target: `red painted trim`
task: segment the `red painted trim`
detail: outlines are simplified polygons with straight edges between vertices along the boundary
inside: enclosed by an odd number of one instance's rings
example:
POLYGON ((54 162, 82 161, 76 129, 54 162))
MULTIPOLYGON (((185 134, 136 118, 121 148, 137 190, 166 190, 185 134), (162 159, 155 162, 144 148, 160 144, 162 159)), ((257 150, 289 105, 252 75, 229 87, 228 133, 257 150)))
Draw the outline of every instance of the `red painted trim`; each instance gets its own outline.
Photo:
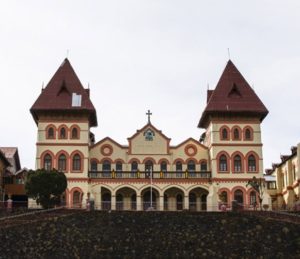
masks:
POLYGON ((211 120, 210 125, 211 123, 226 124, 250 124, 248 123, 253 124, 259 124, 262 123, 258 120, 246 120, 248 119, 242 120, 237 120, 231 121, 220 119, 215 118, 211 120))
POLYGON ((244 127, 243 130, 243 140, 246 141, 253 141, 254 135, 253 137, 253 132, 254 132, 252 127, 248 125, 244 127), (246 130, 249 129, 250 131, 250 139, 246 139, 246 130))
POLYGON ((193 161, 195 164, 196 166, 198 163, 198 161, 194 158, 188 158, 188 160, 187 158, 185 162, 187 165, 189 161, 193 161))
POLYGON ((241 190, 243 194, 243 204, 246 204, 247 198, 247 192, 245 188, 241 186, 235 186, 231 191, 231 199, 234 200, 234 194, 237 190, 241 190))
POLYGON ((186 155, 192 157, 190 156, 194 156, 196 155, 198 151, 196 146, 193 144, 189 144, 185 146, 184 151, 186 155), (189 150, 192 150, 192 152, 189 152, 189 150))
POLYGON ((120 163, 125 164, 125 161, 123 159, 119 158, 114 160, 114 164, 117 164, 118 162, 122 162, 120 163))
POLYGON ((86 143, 65 143, 61 142, 59 143, 36 143, 36 146, 88 146, 88 144, 86 143))
POLYGON ((256 196, 257 205, 259 205, 259 196, 257 192, 252 188, 251 188, 247 190, 247 204, 250 205, 250 195, 252 191, 255 192, 256 196))
POLYGON ((180 163, 185 164, 185 161, 183 159, 179 158, 178 158, 173 161, 173 165, 174 165, 178 162, 182 162, 180 163))
POLYGON ((66 118, 60 118, 62 119, 57 118, 56 120, 48 119, 41 118, 40 117, 39 122, 48 123, 59 123, 68 121, 66 122, 71 123, 88 123, 89 121, 85 119, 78 119, 66 120, 66 118))
POLYGON ((131 158, 128 162, 128 164, 130 164, 135 161, 136 162, 139 164, 141 164, 140 160, 136 158, 131 158))
POLYGON ((63 124, 59 126, 58 131, 58 139, 64 139, 68 139, 68 135, 69 131, 68 133, 68 127, 64 124, 63 124), (61 136, 61 131, 63 127, 65 129, 65 133, 67 135, 63 138, 61 136))
POLYGON ((108 157, 105 157, 100 160, 100 164, 104 164, 102 163, 107 160, 108 161, 112 164, 113 164, 113 160, 112 159, 108 157))
POLYGON ((144 157, 143 164, 147 164, 145 163, 149 160, 154 164, 156 164, 156 161, 151 157, 146 157, 145 159, 144 157))
POLYGON ((231 193, 230 189, 224 187, 220 189, 219 188, 218 195, 222 195, 221 194, 224 190, 227 194, 227 205, 229 205, 230 207, 231 201, 231 193))
POLYGON ((82 202, 83 194, 83 192, 81 188, 77 187, 73 187, 70 191, 70 196, 71 194, 70 199, 70 204, 73 205, 74 205, 73 202, 73 196, 75 191, 78 191, 80 194, 80 202, 82 202))
POLYGON ((200 159, 198 163, 201 165, 204 161, 208 166, 208 162, 207 159, 201 159, 201 161, 200 159))
POLYGON ((75 124, 73 124, 70 128, 70 139, 80 139, 80 134, 81 130, 79 126, 75 124), (72 135, 73 132, 72 132, 75 127, 77 130, 77 137, 75 138, 72 137, 73 133, 72 135))
POLYGON ((170 162, 165 158, 163 158, 159 160, 158 163, 159 164, 163 163, 161 162, 166 162, 168 166, 169 164, 170 166, 170 162))
POLYGON ((46 139, 56 139, 57 128, 56 127, 54 124, 51 124, 47 125, 47 126, 45 130, 46 134, 46 139), (50 128, 53 128, 53 134, 54 134, 53 138, 50 138, 48 132, 50 128))
POLYGON ((44 168, 44 159, 45 155, 49 154, 50 155, 52 160, 51 163, 51 169, 55 168, 56 163, 55 158, 55 156, 53 152, 49 150, 47 150, 43 152, 40 156, 40 167, 41 169, 44 168))
POLYGON ((237 147, 235 146, 244 147, 261 147, 264 145, 262 144, 255 144, 251 143, 245 144, 239 143, 233 144, 235 143, 213 143, 215 144, 211 144, 211 146, 225 146, 225 147, 229 146, 233 146, 237 147))
POLYGON ((113 149, 112 145, 108 144, 103 144, 105 145, 102 145, 100 149, 100 153, 104 156, 109 156, 113 153, 113 149), (105 152, 105 149, 109 149, 109 151, 107 152, 105 152))
POLYGON ((220 128, 219 132, 219 136, 220 140, 226 141, 230 140, 230 128, 228 126, 224 125, 220 128), (223 135, 222 133, 223 129, 226 129, 227 131, 227 136, 226 140, 224 137, 223 139, 223 135))
POLYGON ((245 159, 246 165, 246 169, 247 173, 258 173, 259 171, 259 161, 260 159, 257 153, 253 151, 250 151, 246 154, 245 159), (253 155, 256 161, 256 171, 249 171, 248 159, 250 155, 253 155))
POLYGON ((98 164, 101 162, 96 158, 91 158, 90 161, 90 163, 94 161, 98 164))
POLYGON ((59 157, 62 153, 63 154, 66 156, 66 170, 63 172, 67 173, 69 172, 69 168, 70 160, 69 155, 66 151, 62 150, 60 151, 56 154, 56 166, 57 170, 59 168, 58 163, 59 165, 59 157))

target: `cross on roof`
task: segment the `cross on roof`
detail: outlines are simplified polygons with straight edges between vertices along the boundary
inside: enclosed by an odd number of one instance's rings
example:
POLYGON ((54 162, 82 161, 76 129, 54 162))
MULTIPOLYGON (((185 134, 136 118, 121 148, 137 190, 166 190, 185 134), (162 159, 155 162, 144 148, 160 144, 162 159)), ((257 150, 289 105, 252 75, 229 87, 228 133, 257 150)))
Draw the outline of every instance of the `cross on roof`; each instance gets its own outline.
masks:
POLYGON ((150 117, 152 114, 149 109, 148 112, 146 114, 148 117, 148 123, 150 123, 150 117))

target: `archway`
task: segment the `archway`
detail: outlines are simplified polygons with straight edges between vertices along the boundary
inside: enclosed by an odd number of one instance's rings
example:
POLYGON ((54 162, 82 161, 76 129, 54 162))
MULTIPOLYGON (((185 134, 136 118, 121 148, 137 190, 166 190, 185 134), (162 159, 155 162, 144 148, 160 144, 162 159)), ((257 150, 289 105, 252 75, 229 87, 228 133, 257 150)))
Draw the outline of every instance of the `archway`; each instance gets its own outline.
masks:
POLYGON ((116 191, 116 209, 119 210, 136 210, 136 191, 133 189, 129 187, 122 187, 116 191))
POLYGON ((73 204, 72 204, 73 206, 71 207, 76 208, 81 208, 81 204, 82 200, 81 199, 82 197, 81 192, 80 192, 77 190, 76 189, 73 193, 73 204))
POLYGON ((102 210, 111 210, 111 191, 108 189, 104 187, 101 187, 101 206, 102 210))
POLYGON ((174 187, 172 187, 164 191, 164 206, 166 210, 174 211, 179 210, 183 210, 184 206, 183 197, 184 199, 184 193, 181 189, 174 187))
POLYGON ((200 187, 198 187, 191 189, 189 192, 189 209, 192 211, 206 211, 207 209, 207 199, 208 191, 200 187))
POLYGON ((152 202, 151 199, 151 194, 149 186, 148 188, 144 189, 141 194, 142 198, 143 210, 147 210, 151 208, 151 204, 152 206, 152 208, 156 210, 157 209, 157 205, 159 197, 159 193, 156 189, 152 188, 152 202))

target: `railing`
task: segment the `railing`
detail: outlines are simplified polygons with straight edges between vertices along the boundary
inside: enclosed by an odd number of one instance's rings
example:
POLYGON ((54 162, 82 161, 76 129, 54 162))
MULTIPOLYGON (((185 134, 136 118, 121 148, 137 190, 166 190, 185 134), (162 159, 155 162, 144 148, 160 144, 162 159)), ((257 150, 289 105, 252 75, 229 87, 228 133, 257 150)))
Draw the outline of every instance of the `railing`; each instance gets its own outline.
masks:
MULTIPOLYGON (((117 171, 89 171, 89 176, 90 178, 123 179, 145 179, 150 178, 150 176, 148 172, 144 172, 136 171, 138 172, 122 171, 123 172, 117 171)), ((189 171, 181 172, 177 171, 173 171, 171 172, 153 172, 152 177, 154 179, 199 179, 199 178, 203 179, 207 179, 211 178, 211 172, 207 171, 187 172, 189 171)))

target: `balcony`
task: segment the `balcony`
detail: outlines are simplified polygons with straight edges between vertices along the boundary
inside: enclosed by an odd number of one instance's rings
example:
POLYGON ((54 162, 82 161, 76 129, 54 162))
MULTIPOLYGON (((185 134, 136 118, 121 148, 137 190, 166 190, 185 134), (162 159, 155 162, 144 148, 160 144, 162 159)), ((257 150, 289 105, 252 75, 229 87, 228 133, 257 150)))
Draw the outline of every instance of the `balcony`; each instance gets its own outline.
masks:
MULTIPOLYGON (((104 179, 145 179, 150 178, 150 176, 149 172, 144 172, 136 171, 138 172, 124 171, 89 171, 88 176, 89 174, 89 178, 95 179, 99 178, 104 179)), ((153 179, 207 179, 211 178, 211 172, 209 171, 203 171, 187 172, 189 171, 183 172, 171 171, 169 172, 153 172, 153 179)))

